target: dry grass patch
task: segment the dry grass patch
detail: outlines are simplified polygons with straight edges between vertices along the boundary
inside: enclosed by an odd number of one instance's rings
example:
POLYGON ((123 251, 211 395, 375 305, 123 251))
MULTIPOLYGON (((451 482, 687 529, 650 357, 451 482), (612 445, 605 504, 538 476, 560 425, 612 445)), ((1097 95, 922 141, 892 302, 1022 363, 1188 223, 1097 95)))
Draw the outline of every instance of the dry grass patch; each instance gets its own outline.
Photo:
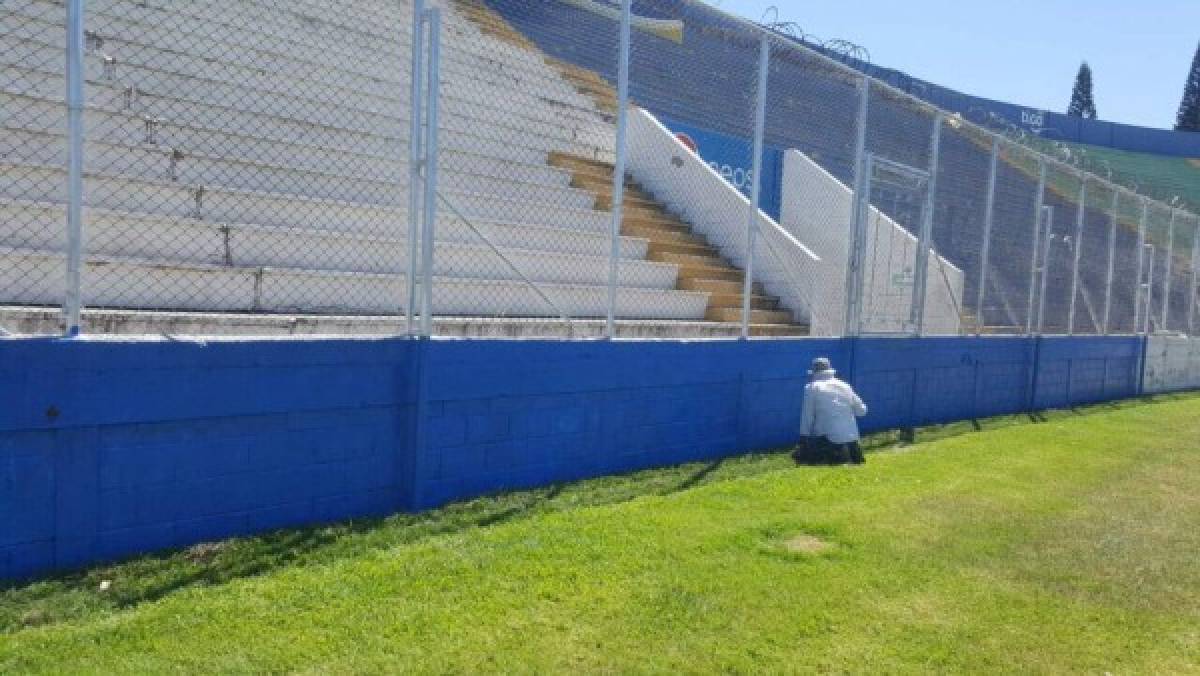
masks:
POLYGON ((783 546, 789 551, 802 554, 809 554, 813 555, 823 553, 834 548, 834 544, 819 537, 809 534, 802 533, 793 536, 784 541, 783 546))

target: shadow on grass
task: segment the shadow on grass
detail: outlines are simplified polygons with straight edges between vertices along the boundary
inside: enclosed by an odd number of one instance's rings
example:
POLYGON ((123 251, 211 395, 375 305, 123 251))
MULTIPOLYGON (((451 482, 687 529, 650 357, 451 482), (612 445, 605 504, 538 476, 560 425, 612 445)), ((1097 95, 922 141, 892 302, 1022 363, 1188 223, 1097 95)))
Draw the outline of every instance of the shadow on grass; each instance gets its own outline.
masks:
MULTIPOLYGON (((218 585, 297 565, 321 565, 426 539, 533 517, 538 514, 619 503, 650 495, 670 495, 711 483, 793 468, 788 448, 715 460, 482 497, 417 514, 399 514, 380 519, 360 519, 331 525, 288 530, 206 544, 25 583, 0 586, 0 634, 36 626, 114 612, 167 596, 182 589, 218 585)), ((1156 402, 1200 398, 1197 394, 1174 394, 1045 413, 1027 413, 867 435, 861 445, 872 454, 963 435, 1084 415, 1104 413, 1156 402)))
POLYGON ((676 493, 685 491, 702 483, 723 465, 725 460, 723 458, 715 460, 708 464, 703 466, 697 471, 684 479, 680 484, 667 493, 676 493))

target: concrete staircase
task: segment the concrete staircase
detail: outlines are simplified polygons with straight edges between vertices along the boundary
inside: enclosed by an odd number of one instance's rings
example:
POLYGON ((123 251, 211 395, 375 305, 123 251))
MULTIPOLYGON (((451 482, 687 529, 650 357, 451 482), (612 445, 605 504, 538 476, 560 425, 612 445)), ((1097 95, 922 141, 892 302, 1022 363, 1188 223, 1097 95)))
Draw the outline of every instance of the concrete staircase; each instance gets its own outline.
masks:
MULTIPOLYGON (((648 240, 647 259, 678 266, 677 289, 709 293, 706 319, 723 322, 741 322, 743 310, 744 273, 727 259, 701 235, 694 232, 691 226, 669 211, 628 176, 625 183, 621 234, 648 240)), ((612 181, 614 166, 608 162, 553 152, 548 159, 551 165, 572 171, 572 186, 587 190, 596 195, 596 209, 611 212, 613 204, 612 181)), ((754 333, 761 335, 805 335, 808 327, 794 322, 792 313, 779 307, 779 298, 765 295, 761 284, 754 282, 751 300, 751 321, 754 333)))
POLYGON ((538 47, 487 6, 482 0, 454 0, 453 4, 460 13, 478 26, 481 33, 491 36, 527 51, 541 55, 545 63, 556 69, 562 77, 574 85, 576 91, 590 98, 599 110, 615 116, 618 105, 618 99, 615 91, 606 79, 596 73, 568 62, 542 53, 538 47))

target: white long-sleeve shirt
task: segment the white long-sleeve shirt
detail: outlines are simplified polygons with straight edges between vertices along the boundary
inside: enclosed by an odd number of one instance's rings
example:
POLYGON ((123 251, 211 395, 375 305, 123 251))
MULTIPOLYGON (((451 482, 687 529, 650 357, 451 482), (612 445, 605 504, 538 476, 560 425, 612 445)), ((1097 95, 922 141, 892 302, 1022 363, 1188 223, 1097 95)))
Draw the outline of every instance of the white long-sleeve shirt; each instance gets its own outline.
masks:
POLYGON ((806 386, 803 402, 801 428, 800 432, 802 436, 823 436, 833 443, 841 444, 859 441, 859 433, 856 418, 866 415, 867 407, 853 390, 851 386, 831 375, 818 375, 815 380, 806 386))

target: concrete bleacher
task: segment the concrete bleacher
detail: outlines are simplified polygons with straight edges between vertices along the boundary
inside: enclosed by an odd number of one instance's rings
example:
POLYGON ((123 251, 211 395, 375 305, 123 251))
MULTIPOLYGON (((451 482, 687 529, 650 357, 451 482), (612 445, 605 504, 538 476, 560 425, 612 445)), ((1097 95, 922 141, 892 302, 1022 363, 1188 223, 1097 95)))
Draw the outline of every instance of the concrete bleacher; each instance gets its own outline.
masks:
MULTIPOLYGON (((632 34, 631 97, 650 112, 705 130, 749 140, 751 132, 758 36, 740 22, 714 8, 685 0, 638 0, 634 12, 651 18, 681 20, 685 27, 681 43, 636 31, 632 34)), ((802 49, 773 49, 768 95, 765 142, 772 147, 801 150, 841 182, 852 184, 855 112, 858 106, 857 73, 837 68, 802 49)), ((965 272, 964 306, 973 310, 977 295, 989 146, 949 125, 943 127, 933 236, 935 249, 965 272)), ((1028 301, 1029 263, 1037 174, 1023 164, 1009 164, 1009 186, 998 198, 982 322, 997 331, 1023 330, 1028 301)), ((558 2, 552 12, 531 0, 486 0, 486 5, 550 55, 598 73, 612 83, 616 78, 614 22, 594 13, 558 2)), ((873 85, 866 149, 894 160, 920 167, 927 165, 932 116, 927 107, 873 85)), ((1057 209, 1057 223, 1046 312, 1048 330, 1065 331, 1069 312, 1075 204, 1052 184, 1046 202, 1057 209)), ((1095 331, 1084 305, 1100 305, 1095 291, 1104 287, 1107 271, 1106 256, 1082 256, 1081 291, 1077 304, 1076 330, 1095 331)), ((1136 278, 1136 257, 1117 257, 1112 317, 1128 319, 1113 326, 1131 331, 1135 295, 1122 287, 1136 278)), ((1106 212, 1088 204, 1083 252, 1107 249, 1106 212)), ((1117 247, 1136 250, 1137 222, 1125 217, 1118 228, 1117 247)), ((1169 301, 1175 317, 1186 316, 1188 300, 1181 276, 1169 301)), ((891 213, 900 224, 911 227, 901 213, 891 213)), ((1188 267, 1185 259, 1173 268, 1180 272, 1188 267)))
MULTIPOLYGON (((285 11, 269 0, 230 3, 211 0, 92 0, 87 7, 85 195, 87 236, 84 300, 88 307, 124 311, 386 315, 404 311, 407 258, 410 2, 290 3, 285 11)), ((545 54, 490 33, 451 4, 444 6, 439 193, 454 208, 439 210, 433 296, 435 314, 446 317, 511 318, 514 326, 536 317, 597 318, 606 313, 610 208, 591 185, 579 185, 575 171, 547 162, 554 154, 602 163, 611 160, 615 127, 602 82, 549 61, 545 54)), ((60 303, 65 266, 66 130, 63 4, 49 0, 25 0, 0 9, 0 30, 12 46, 0 51, 0 275, 0 304, 19 323, 21 309, 60 303)), ((621 247, 617 316, 644 333, 736 334, 728 298, 696 286, 683 261, 672 261, 643 225, 626 221, 621 247)))

